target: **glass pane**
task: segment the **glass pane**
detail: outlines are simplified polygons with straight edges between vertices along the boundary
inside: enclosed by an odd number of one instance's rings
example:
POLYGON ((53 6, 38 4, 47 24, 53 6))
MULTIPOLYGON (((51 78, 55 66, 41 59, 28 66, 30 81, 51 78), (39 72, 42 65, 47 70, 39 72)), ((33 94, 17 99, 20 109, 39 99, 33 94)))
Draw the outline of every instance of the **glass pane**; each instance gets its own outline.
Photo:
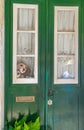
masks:
POLYGON ((22 8, 20 9, 19 7, 18 12, 17 24, 18 28, 17 26, 18 30, 35 30, 35 9, 30 9, 22 8))
POLYGON ((74 34, 58 34, 57 37, 57 48, 58 54, 62 55, 66 54, 70 54, 74 55, 75 53, 75 38, 74 34))
POLYGON ((74 79, 75 77, 75 59, 72 57, 58 57, 57 60, 57 78, 60 79, 74 79))
POLYGON ((57 23, 57 27, 58 29, 56 30, 61 31, 74 31, 75 25, 75 11, 71 10, 59 10, 58 12, 57 19, 58 19, 57 23))
POLYGON ((34 73, 35 69, 34 71, 35 66, 34 68, 35 64, 35 59, 34 58, 22 57, 18 57, 17 60, 17 78, 34 78, 35 77, 34 73))
POLYGON ((35 34, 31 33, 20 33, 22 32, 18 33, 17 38, 17 54, 19 55, 23 54, 24 55, 31 54, 35 54, 35 34))

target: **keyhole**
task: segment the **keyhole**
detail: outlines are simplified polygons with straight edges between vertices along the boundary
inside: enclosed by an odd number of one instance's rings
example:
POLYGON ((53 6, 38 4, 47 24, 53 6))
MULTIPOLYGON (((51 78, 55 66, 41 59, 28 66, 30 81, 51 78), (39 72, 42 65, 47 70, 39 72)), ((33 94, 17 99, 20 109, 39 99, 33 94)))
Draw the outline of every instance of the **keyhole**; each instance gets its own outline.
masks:
POLYGON ((50 97, 54 96, 54 90, 53 89, 49 89, 48 92, 48 96, 50 97))

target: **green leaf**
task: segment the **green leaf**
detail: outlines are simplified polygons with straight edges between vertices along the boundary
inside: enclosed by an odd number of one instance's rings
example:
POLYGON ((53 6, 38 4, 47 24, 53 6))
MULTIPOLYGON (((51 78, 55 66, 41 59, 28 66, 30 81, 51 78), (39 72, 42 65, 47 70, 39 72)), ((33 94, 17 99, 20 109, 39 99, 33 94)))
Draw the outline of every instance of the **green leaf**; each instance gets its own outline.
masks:
POLYGON ((23 123, 26 122, 27 116, 23 116, 21 120, 20 118, 17 122, 16 120, 14 126, 16 127, 20 125, 21 125, 25 124, 23 123))
POLYGON ((40 130, 40 121, 39 117, 34 121, 36 122, 29 122, 28 124, 30 128, 30 130, 40 130))
POLYGON ((30 128, 24 121, 24 130, 30 130, 30 128))
POLYGON ((36 111, 35 113, 31 114, 30 112, 27 117, 27 121, 25 122, 30 122, 31 121, 35 122, 35 121, 39 115, 36 111))
POLYGON ((26 124, 29 126, 30 130, 31 130, 32 125, 32 121, 31 121, 26 124))
POLYGON ((38 117, 35 122, 32 123, 32 130, 40 130, 40 121, 39 117, 38 117))
POLYGON ((14 128, 13 127, 9 125, 9 129, 7 130, 14 130, 14 128))
POLYGON ((35 114, 30 114, 26 116, 24 115, 18 114, 20 115, 18 119, 16 120, 15 118, 14 120, 12 119, 14 121, 10 122, 12 121, 8 122, 8 120, 6 124, 8 129, 9 130, 40 130, 40 121, 38 113, 33 113, 35 114))
POLYGON ((22 124, 23 122, 23 125, 25 121, 26 123, 27 116, 23 116, 22 119, 21 118, 18 122, 22 124))
POLYGON ((22 130, 22 125, 20 125, 16 127, 15 128, 14 130, 22 130))
POLYGON ((16 119, 14 126, 15 127, 19 126, 18 125, 18 123, 16 119))

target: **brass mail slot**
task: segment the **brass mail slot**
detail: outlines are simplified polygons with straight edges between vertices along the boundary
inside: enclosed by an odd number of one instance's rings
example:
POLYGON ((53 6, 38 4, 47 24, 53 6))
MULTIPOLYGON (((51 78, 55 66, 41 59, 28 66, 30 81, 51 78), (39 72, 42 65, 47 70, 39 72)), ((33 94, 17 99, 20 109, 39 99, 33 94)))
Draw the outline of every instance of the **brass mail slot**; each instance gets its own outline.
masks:
POLYGON ((16 102, 34 102, 35 100, 35 96, 20 96, 16 97, 16 102))

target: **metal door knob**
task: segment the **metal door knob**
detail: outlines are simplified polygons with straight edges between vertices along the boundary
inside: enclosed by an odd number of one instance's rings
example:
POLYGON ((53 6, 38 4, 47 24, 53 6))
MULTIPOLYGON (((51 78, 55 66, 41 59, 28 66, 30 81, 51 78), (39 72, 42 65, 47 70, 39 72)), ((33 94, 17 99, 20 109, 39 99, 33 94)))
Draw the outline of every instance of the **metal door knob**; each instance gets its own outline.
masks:
POLYGON ((49 88, 48 93, 49 98, 50 97, 54 96, 54 92, 55 92, 53 89, 49 88))

